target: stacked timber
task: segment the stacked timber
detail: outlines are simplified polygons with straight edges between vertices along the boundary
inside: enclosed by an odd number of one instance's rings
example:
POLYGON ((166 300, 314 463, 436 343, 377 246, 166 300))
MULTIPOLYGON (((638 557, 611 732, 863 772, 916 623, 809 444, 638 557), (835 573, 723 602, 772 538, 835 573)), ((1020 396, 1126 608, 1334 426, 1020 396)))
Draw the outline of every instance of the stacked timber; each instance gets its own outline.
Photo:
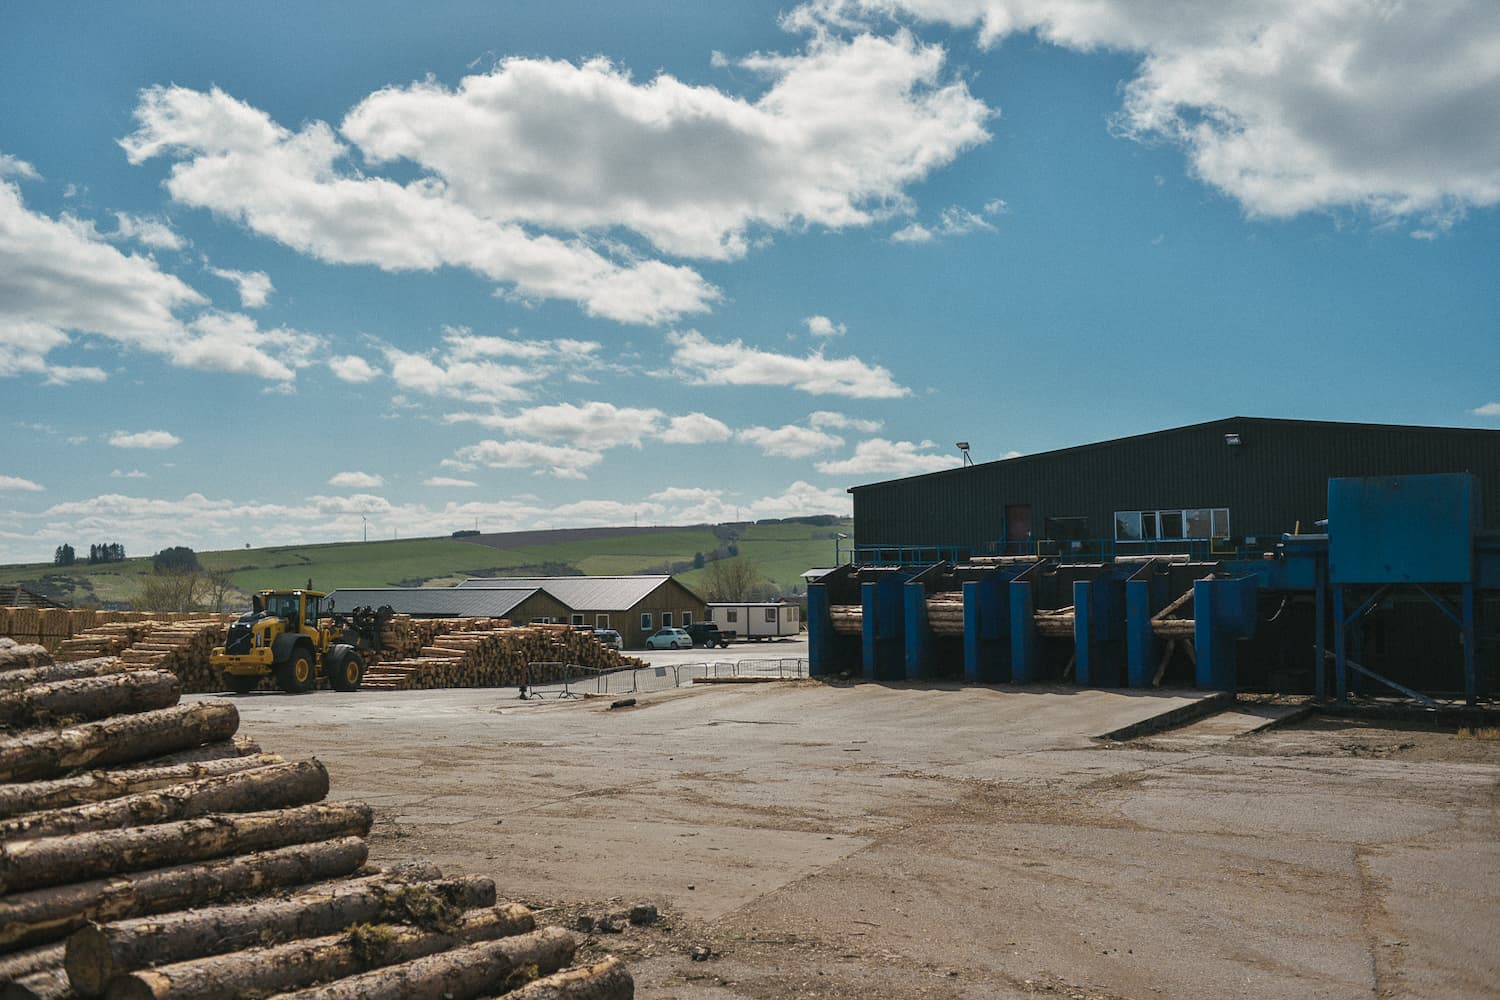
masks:
POLYGON ((929 595, 926 600, 928 626, 935 635, 962 635, 964 631, 964 604, 962 591, 951 591, 929 595))
POLYGON ((110 622, 95 625, 78 633, 73 637, 64 641, 54 653, 57 661, 66 662, 109 656, 116 657, 126 649, 138 642, 151 630, 153 622, 110 622))
POLYGON ((157 624, 141 639, 120 653, 120 659, 134 667, 170 671, 179 678, 185 691, 196 692, 222 691, 223 687, 222 673, 209 662, 214 647, 223 644, 227 636, 227 625, 222 616, 216 616, 157 624))
POLYGON ((642 661, 626 656, 594 639, 592 633, 564 625, 540 624, 526 626, 479 629, 455 629, 434 635, 428 644, 420 648, 417 656, 380 662, 366 670, 364 686, 374 689, 399 690, 457 687, 499 687, 543 684, 562 680, 570 668, 581 666, 597 670, 610 670, 642 665, 642 661))
POLYGON ((1052 638, 1073 638, 1075 630, 1075 613, 1073 605, 1058 609, 1037 610, 1033 615, 1037 632, 1040 636, 1052 638))
POLYGON ((328 803, 329 774, 318 760, 287 761, 238 737, 238 709, 230 702, 179 703, 180 685, 172 673, 128 668, 119 659, 57 664, 28 661, 0 674, 0 798, 0 1000, 93 998, 408 997, 450 996, 624 1000, 634 995, 630 974, 614 959, 571 969, 578 939, 566 929, 540 927, 526 906, 498 901, 494 881, 478 876, 446 878, 431 864, 404 865, 388 872, 365 867, 372 810, 359 803, 328 803))
POLYGON ((858 636, 862 634, 863 626, 863 605, 831 605, 830 610, 830 618, 833 631, 838 634, 858 636))

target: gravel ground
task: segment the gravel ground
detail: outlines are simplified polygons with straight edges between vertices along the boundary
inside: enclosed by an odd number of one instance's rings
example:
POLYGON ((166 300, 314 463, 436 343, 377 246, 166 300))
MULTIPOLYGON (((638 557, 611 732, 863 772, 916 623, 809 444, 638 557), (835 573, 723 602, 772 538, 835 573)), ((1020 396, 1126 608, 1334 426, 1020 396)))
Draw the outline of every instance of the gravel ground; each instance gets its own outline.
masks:
POLYGON ((1500 743, 1416 728, 1324 718, 1215 742, 1104 744, 1093 737, 1200 697, 1198 693, 886 684, 832 685, 808 681, 648 692, 631 708, 610 710, 607 699, 517 701, 509 690, 239 696, 243 731, 284 756, 318 755, 331 769, 335 798, 368 800, 379 810, 371 854, 378 862, 428 858, 448 871, 493 875, 505 896, 537 905, 559 924, 649 901, 663 914, 655 925, 590 937, 584 953, 612 951, 627 958, 642 997, 658 998, 1165 997, 1495 997, 1500 974, 1491 925, 1500 907, 1500 743))

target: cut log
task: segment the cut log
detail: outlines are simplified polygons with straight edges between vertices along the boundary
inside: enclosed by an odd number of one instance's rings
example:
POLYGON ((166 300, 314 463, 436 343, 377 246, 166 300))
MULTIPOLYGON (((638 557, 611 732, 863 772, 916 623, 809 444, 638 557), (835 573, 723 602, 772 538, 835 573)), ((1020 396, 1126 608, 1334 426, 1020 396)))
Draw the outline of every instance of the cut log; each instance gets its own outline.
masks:
POLYGON ((0 843, 0 894, 66 884, 111 875, 160 867, 169 863, 203 860, 352 835, 365 836, 371 827, 371 808, 362 804, 320 804, 241 814, 219 814, 154 825, 0 843))
POLYGON ((0 690, 14 690, 35 684, 86 677, 101 676, 126 672, 129 667, 115 657, 103 657, 0 673, 0 690))
POLYGON ((238 895, 344 876, 359 869, 367 860, 368 848, 362 837, 346 837, 323 843, 299 845, 200 864, 190 864, 13 895, 0 900, 0 948, 11 948, 59 940, 91 921, 110 921, 217 903, 238 895))
POLYGON ((9 954, 0 959, 0 982, 18 979, 36 972, 62 967, 65 955, 64 946, 54 944, 29 949, 25 951, 9 954))
MULTIPOLYGON (((113 977, 104 993, 108 1000, 204 1000, 288 990, 319 981, 340 979, 376 967, 406 962, 468 944, 525 934, 535 927, 531 912, 520 904, 506 904, 469 913, 450 934, 386 924, 361 925, 345 933, 134 971, 113 977)), ((406 996, 434 996, 440 994, 410 993, 406 996)))
MULTIPOLYGON (((44 646, 33 643, 18 643, 7 637, 0 636, 0 671, 24 670, 47 665, 53 662, 51 655, 44 646)), ((12 629, 19 634, 22 630, 17 628, 13 622, 12 629)))
POLYGON ((113 771, 99 770, 72 777, 0 786, 0 820, 28 813, 103 801, 198 779, 254 769, 284 762, 279 755, 257 754, 244 757, 233 756, 203 761, 164 766, 113 771))
POLYGON ((575 936, 562 928, 550 927, 527 934, 466 946, 389 967, 377 969, 306 990, 276 996, 271 1000, 408 1000, 415 997, 442 997, 446 1000, 462 1000, 509 991, 515 971, 533 966, 539 974, 548 975, 570 964, 576 948, 575 936))
POLYGON ((177 704, 180 698, 180 686, 175 675, 166 672, 143 670, 45 682, 0 694, 0 725, 21 726, 47 724, 60 719, 88 720, 165 708, 177 704))
POLYGON ((328 794, 329 782, 326 768, 316 759, 197 779, 155 790, 137 793, 110 800, 33 813, 0 822, 0 840, 31 839, 178 821, 216 813, 248 813, 320 802, 328 794))
POLYGON ((100 996, 111 979, 125 972, 285 941, 333 934, 358 923, 395 922, 408 915, 411 907, 402 905, 412 892, 425 893, 458 912, 495 904, 495 886, 489 878, 468 877, 431 881, 436 869, 426 865, 342 883, 323 885, 289 898, 218 906, 87 927, 71 935, 66 946, 65 966, 75 989, 85 997, 100 996))
POLYGON ((231 702, 208 701, 108 719, 78 726, 23 735, 0 741, 0 783, 57 777, 74 768, 124 763, 164 754, 231 737, 239 725, 238 711, 231 702))
POLYGON ((525 986, 504 994, 504 1000, 634 1000, 634 980, 625 966, 616 956, 610 956, 593 965, 558 972, 533 981, 525 986))
POLYGON ((198 762, 242 756, 251 756, 263 753, 260 744, 251 737, 236 735, 228 740, 218 740, 203 745, 139 760, 124 762, 126 767, 170 766, 181 763, 198 762))
POLYGON ((60 968, 51 968, 26 975, 0 986, 0 1000, 73 1000, 78 996, 70 984, 64 971, 60 968))

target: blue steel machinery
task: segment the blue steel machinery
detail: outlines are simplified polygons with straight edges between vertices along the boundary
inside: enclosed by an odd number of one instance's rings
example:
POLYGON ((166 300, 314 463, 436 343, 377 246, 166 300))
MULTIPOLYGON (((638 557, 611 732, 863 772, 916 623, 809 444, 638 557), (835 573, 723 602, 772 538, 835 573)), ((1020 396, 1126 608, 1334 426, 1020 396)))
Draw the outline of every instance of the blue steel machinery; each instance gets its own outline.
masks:
POLYGON ((1360 653, 1365 621, 1379 609, 1399 627, 1413 623, 1412 605, 1431 606, 1458 633, 1464 699, 1472 705, 1487 697, 1486 679, 1498 655, 1484 656, 1482 643, 1495 643, 1499 615, 1482 622, 1484 605, 1500 606, 1500 533, 1482 531, 1478 479, 1462 473, 1329 480, 1327 533, 1286 535, 1267 558, 1192 563, 1186 556, 1149 556, 1072 564, 1057 558, 998 557, 920 566, 844 566, 808 587, 810 663, 813 676, 855 672, 870 680, 908 680, 959 674, 970 683, 1027 682, 1060 677, 1088 686, 1149 687, 1158 682, 1174 654, 1191 657, 1193 681, 1198 688, 1233 692, 1240 688, 1239 655, 1264 627, 1263 607, 1277 598, 1312 606, 1307 632, 1279 635, 1276 655, 1311 667, 1314 697, 1339 701, 1374 684, 1432 706, 1429 694, 1371 669, 1360 653))

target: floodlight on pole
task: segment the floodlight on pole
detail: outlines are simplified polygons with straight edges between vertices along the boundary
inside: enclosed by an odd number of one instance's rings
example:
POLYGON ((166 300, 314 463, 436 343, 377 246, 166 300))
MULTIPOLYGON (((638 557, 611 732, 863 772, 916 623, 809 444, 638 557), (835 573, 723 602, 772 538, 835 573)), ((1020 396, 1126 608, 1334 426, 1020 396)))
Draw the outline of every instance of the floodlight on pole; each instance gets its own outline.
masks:
POLYGON ((970 453, 970 443, 967 441, 957 441, 956 446, 961 452, 963 466, 971 466, 974 464, 970 453))
POLYGON ((836 566, 842 565, 840 549, 841 540, 848 539, 850 535, 840 532, 835 532, 836 562, 836 566))

